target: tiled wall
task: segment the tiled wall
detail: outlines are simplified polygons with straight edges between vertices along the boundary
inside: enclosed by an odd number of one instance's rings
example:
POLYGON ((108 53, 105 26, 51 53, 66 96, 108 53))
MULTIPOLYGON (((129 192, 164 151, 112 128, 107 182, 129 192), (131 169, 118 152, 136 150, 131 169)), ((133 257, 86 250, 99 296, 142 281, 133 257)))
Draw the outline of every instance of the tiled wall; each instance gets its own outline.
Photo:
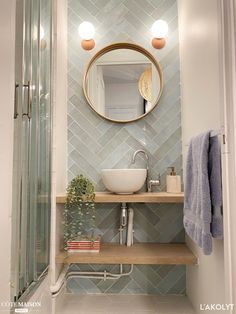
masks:
MULTIPOLYGON (((175 165, 178 173, 182 173, 181 142, 181 116, 179 78, 178 24, 177 7, 177 0, 171 0, 68 0, 68 99, 68 174, 69 180, 79 173, 86 175, 95 185, 97 191, 104 190, 100 174, 102 168, 116 168, 129 167, 132 154, 137 149, 143 148, 147 151, 150 157, 151 176, 155 179, 160 172, 162 180, 161 190, 165 190, 165 178, 168 166, 175 165), (159 60, 163 70, 164 78, 164 90, 159 105, 146 117, 136 122, 124 124, 117 124, 104 120, 91 110, 84 98, 82 87, 83 72, 91 56, 103 47, 114 42, 133 42, 142 46, 147 49, 159 60), (159 51, 153 49, 150 43, 151 37, 150 28, 153 22, 160 17, 169 23, 169 31, 166 47, 159 51), (80 40, 78 36, 78 25, 85 20, 91 21, 96 29, 96 48, 90 52, 85 52, 80 46, 80 40)), ((68 286, 70 291, 84 293, 185 293, 185 267, 179 266, 136 266, 131 276, 123 278, 118 281, 104 281, 83 279, 71 280, 68 286)), ((136 204, 134 225, 135 231, 135 242, 184 242, 184 235, 182 221, 182 206, 173 204, 136 204)), ((111 204, 97 205, 97 224, 104 241, 118 241, 119 213, 119 207, 111 204)), ((85 265, 78 265, 74 267, 93 269, 103 269, 103 266, 85 265)), ((146 164, 141 157, 135 166, 139 167, 146 164)), ((111 266, 107 269, 112 269, 117 267, 111 266)))

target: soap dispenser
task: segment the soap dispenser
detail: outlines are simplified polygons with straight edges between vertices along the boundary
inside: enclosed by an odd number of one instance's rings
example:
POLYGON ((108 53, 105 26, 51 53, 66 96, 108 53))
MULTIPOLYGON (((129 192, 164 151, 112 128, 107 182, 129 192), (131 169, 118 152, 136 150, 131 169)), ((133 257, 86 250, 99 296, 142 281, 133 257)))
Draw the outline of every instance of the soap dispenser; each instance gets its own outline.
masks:
POLYGON ((180 193, 181 191, 181 177, 178 175, 176 175, 175 167, 169 167, 167 168, 172 170, 171 171, 169 175, 167 175, 166 180, 167 192, 170 193, 180 193))

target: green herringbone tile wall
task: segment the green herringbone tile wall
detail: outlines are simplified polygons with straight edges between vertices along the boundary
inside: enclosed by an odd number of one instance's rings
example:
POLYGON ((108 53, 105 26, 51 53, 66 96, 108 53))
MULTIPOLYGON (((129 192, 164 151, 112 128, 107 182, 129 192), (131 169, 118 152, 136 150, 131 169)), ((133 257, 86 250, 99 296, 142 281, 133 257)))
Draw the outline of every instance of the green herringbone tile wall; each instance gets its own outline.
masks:
MULTIPOLYGON (((68 131, 68 174, 69 180, 78 174, 84 174, 93 182, 97 191, 105 190, 100 174, 102 168, 124 168, 130 166, 131 157, 134 151, 141 148, 145 149, 150 157, 151 176, 155 179, 160 172, 162 181, 160 190, 165 190, 165 177, 167 173, 167 167, 174 165, 178 173, 182 174, 181 141, 181 114, 179 80, 179 61, 177 0, 68 0, 68 131), (84 97, 82 87, 83 72, 91 56, 103 47, 114 42, 133 42, 142 46, 149 51, 160 61, 164 76, 164 90, 159 104, 148 116, 138 122, 123 124, 116 124, 105 120, 96 115, 87 104, 84 97), (160 17, 169 23, 169 31, 166 47, 159 51, 152 48, 150 44, 151 36, 150 29, 153 22, 160 17), (80 40, 78 34, 78 25, 85 20, 92 22, 96 29, 96 47, 90 52, 84 51, 80 46, 80 40)), ((69 282, 68 289, 74 293, 170 293, 181 294, 185 292, 185 267, 179 266, 135 266, 131 276, 115 281, 105 281, 82 279, 74 279, 69 282)), ((184 234, 182 222, 182 206, 173 204, 136 204, 134 224, 136 242, 184 242, 184 234)), ((98 230, 103 236, 103 242, 118 242, 119 212, 119 206, 110 204, 97 205, 97 222, 98 230)), ((104 269, 103 265, 76 265, 75 268, 90 269, 104 269)), ((141 157, 135 167, 145 167, 145 162, 141 157)), ((107 269, 117 270, 117 266, 108 266, 107 269)))

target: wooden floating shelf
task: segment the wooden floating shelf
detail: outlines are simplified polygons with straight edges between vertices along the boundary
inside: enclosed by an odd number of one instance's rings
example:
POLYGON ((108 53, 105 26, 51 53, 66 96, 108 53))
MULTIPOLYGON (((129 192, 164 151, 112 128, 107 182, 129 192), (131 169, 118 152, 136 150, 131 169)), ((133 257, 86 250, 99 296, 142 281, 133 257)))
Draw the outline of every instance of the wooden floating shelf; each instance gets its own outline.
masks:
POLYGON ((102 244, 101 251, 98 253, 73 253, 61 252, 56 258, 56 262, 59 263, 70 264, 74 263, 91 264, 136 264, 155 265, 159 264, 172 265, 192 265, 197 264, 197 259, 186 245, 187 244, 169 244, 139 243, 132 246, 128 247, 124 245, 114 244, 108 243, 110 244, 102 244))
MULTIPOLYGON (((133 194, 125 195, 117 194, 106 192, 96 192, 95 195, 95 203, 119 203, 123 202, 130 203, 183 203, 184 201, 184 193, 182 192, 177 194, 164 192, 137 193, 133 194)), ((66 195, 57 195, 56 200, 57 204, 64 204, 66 200, 66 195)))

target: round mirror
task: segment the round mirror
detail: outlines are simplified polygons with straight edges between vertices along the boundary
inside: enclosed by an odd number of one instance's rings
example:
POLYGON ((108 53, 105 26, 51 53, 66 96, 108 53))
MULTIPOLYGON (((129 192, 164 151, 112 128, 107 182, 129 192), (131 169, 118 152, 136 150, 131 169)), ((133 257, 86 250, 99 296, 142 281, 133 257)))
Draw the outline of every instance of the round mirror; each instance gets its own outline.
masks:
POLYGON ((157 104, 162 93, 163 85, 162 71, 158 62, 148 51, 137 45, 128 43, 121 43, 108 46, 99 51, 90 61, 84 76, 84 81, 83 85, 85 96, 90 106, 101 116, 111 121, 118 122, 128 122, 137 120, 148 114, 157 104))

